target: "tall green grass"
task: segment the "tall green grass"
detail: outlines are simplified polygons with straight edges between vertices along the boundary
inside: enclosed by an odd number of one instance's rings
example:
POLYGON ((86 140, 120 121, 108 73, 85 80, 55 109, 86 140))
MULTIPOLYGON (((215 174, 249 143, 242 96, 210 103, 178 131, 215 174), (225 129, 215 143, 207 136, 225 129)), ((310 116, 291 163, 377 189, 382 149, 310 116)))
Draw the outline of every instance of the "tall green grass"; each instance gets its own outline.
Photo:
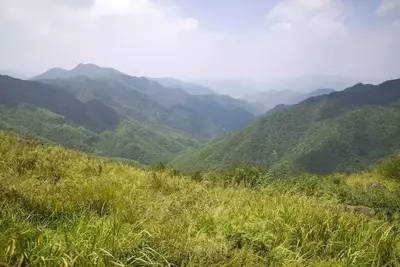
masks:
POLYGON ((389 180, 378 173, 372 172, 350 176, 340 175, 325 177, 303 175, 294 179, 283 180, 265 177, 264 182, 254 182, 254 175, 261 179, 263 175, 259 169, 249 169, 250 175, 242 170, 235 170, 230 174, 217 174, 230 182, 218 183, 215 174, 197 174, 190 177, 164 167, 143 170, 132 166, 107 161, 57 147, 51 147, 32 140, 24 140, 0 134, 0 265, 11 266, 396 266, 400 265, 400 231, 398 221, 386 211, 396 213, 398 196, 397 181, 389 180), (379 213, 373 217, 346 211, 346 205, 367 205, 376 209, 379 213), (363 181, 363 177, 380 181, 389 187, 371 188, 363 181))

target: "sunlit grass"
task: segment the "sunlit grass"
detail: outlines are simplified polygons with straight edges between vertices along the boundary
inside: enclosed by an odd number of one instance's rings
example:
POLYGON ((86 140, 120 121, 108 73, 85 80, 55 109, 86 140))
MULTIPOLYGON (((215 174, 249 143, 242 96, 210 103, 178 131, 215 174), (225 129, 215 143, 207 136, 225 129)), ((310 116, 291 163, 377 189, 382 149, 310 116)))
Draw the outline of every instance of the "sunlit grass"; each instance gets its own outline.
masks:
POLYGON ((49 147, 33 141, 22 140, 0 134, 0 263, 7 266, 225 266, 398 266, 400 257, 400 232, 398 222, 390 219, 384 211, 374 217, 346 212, 346 204, 368 205, 378 209, 388 203, 394 212, 399 206, 395 182, 367 173, 357 175, 321 177, 305 175, 292 180, 272 180, 265 184, 250 188, 239 184, 220 184, 208 181, 198 182, 170 170, 144 170, 131 166, 106 161, 57 147, 49 147), (367 181, 382 181, 394 190, 380 188, 370 189, 366 186, 357 186, 364 176, 367 181))

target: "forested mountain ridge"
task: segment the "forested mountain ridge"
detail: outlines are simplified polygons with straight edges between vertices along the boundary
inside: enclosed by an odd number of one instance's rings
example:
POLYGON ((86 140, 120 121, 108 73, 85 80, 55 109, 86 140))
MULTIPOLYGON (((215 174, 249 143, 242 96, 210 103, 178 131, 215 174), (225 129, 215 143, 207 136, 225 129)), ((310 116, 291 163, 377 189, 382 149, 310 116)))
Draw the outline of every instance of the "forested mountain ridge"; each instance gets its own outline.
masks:
MULTIPOLYGON (((179 88, 168 88, 155 81, 142 77, 133 77, 109 68, 104 68, 91 64, 81 64, 73 69, 65 72, 59 77, 53 74, 52 78, 38 81, 57 86, 73 94, 84 101, 95 99, 108 102, 112 101, 112 106, 118 110, 128 112, 137 120, 150 119, 167 126, 185 131, 197 138, 207 138, 214 137, 233 130, 241 128, 251 122, 256 117, 244 101, 237 100, 227 96, 217 96, 213 95, 203 96, 192 95, 179 88)), ((40 75, 35 78, 45 77, 49 75, 40 75)))
POLYGON ((261 166, 279 172, 288 172, 302 170, 318 173, 330 173, 336 171, 351 171, 364 168, 377 160, 400 151, 400 79, 386 82, 376 86, 370 85, 358 84, 343 91, 316 97, 312 97, 296 105, 263 116, 242 130, 237 131, 217 139, 174 160, 173 164, 179 168, 194 170, 209 168, 221 168, 237 163, 247 163, 261 166))
POLYGON ((122 157, 135 160, 141 163, 149 164, 155 162, 169 160, 187 148, 197 145, 197 141, 181 131, 149 121, 140 121, 132 117, 123 114, 101 98, 86 99, 82 97, 85 101, 75 98, 73 94, 53 85, 30 81, 19 80, 8 76, 0 76, 0 129, 30 137, 37 138, 60 144, 66 147, 109 157, 122 157))
POLYGON ((208 95, 195 97, 179 88, 167 88, 156 82, 145 78, 126 75, 112 68, 104 68, 91 64, 80 64, 71 70, 53 69, 28 81, 15 79, 11 77, 1 76, 0 93, 2 97, 0 102, 1 129, 63 145, 72 148, 108 157, 128 158, 146 164, 162 161, 169 161, 189 147, 196 147, 201 140, 217 136, 248 124, 255 116, 247 110, 241 101, 225 96, 208 95))
POLYGON ((49 80, 42 80, 41 83, 51 84, 71 93, 79 99, 85 102, 95 99, 99 100, 114 108, 122 116, 128 116, 146 124, 154 124, 184 131, 196 138, 209 138, 221 134, 221 130, 208 119, 194 111, 181 105, 177 105, 172 107, 166 107, 151 99, 151 97, 136 90, 134 90, 118 81, 106 79, 93 79, 80 76, 72 78, 49 80))

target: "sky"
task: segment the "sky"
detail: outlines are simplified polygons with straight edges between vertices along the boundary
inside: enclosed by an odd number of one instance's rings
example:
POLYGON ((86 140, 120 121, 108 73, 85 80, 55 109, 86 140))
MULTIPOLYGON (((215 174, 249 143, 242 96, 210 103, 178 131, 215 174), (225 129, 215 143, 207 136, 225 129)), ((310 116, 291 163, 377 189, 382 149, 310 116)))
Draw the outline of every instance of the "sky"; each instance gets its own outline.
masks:
POLYGON ((173 77, 188 79, 219 79, 226 78, 264 80, 315 74, 325 74, 366 79, 383 79, 400 78, 400 0, 200 0, 7 0, 0 0, 0 69, 34 73, 39 73, 53 67, 59 67, 69 69, 80 63, 94 63, 101 66, 112 67, 136 76, 173 77))

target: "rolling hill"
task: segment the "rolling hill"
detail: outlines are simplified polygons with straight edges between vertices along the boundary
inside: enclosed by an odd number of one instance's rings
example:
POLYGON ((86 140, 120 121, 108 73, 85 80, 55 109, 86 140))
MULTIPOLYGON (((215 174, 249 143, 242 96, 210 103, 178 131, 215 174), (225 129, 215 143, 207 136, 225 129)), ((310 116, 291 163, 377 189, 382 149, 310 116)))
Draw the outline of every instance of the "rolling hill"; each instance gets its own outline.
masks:
POLYGON ((0 129, 16 133, 33 138, 38 138, 67 147, 108 157, 123 157, 147 164, 155 162, 169 160, 189 147, 195 146, 199 143, 184 132, 149 121, 139 121, 132 117, 122 114, 117 110, 98 99, 94 98, 85 102, 76 98, 70 93, 55 86, 34 81, 27 81, 15 79, 8 76, 0 76, 0 129))
POLYGON ((339 171, 352 171, 364 168, 378 160, 399 151, 400 147, 400 80, 391 80, 376 86, 372 85, 358 84, 343 91, 316 97, 312 97, 296 105, 282 109, 262 117, 242 130, 234 132, 217 139, 174 160, 173 163, 177 168, 195 170, 210 168, 221 168, 237 163, 248 163, 264 167, 277 172, 287 172, 302 170, 321 174, 339 171))

